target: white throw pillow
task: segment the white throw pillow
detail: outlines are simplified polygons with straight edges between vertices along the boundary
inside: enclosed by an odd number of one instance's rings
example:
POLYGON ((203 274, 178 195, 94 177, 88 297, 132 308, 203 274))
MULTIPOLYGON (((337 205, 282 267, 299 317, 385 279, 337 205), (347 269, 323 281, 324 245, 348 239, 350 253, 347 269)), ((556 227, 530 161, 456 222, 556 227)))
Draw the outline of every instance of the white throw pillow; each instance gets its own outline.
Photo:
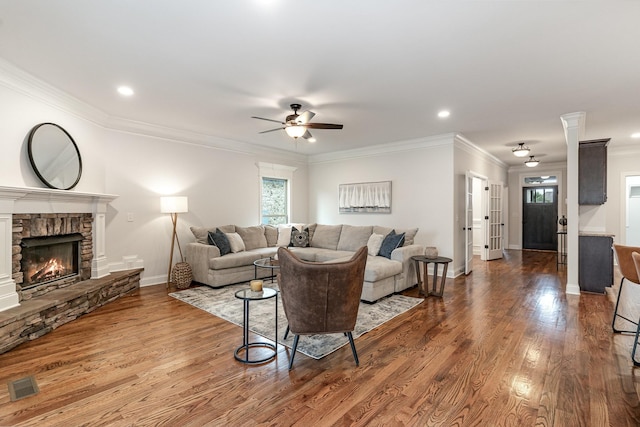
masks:
POLYGON ((276 246, 279 247, 288 247, 290 243, 291 239, 292 226, 290 226, 278 225, 278 236, 276 246))
POLYGON ((377 256, 379 252, 385 236, 380 234, 372 234, 369 238, 367 244, 368 250, 368 254, 371 256, 377 256))
POLYGON ((245 246, 244 242, 239 234, 234 232, 235 233, 225 233, 229 241, 232 253, 236 253, 240 252, 245 251, 245 246))

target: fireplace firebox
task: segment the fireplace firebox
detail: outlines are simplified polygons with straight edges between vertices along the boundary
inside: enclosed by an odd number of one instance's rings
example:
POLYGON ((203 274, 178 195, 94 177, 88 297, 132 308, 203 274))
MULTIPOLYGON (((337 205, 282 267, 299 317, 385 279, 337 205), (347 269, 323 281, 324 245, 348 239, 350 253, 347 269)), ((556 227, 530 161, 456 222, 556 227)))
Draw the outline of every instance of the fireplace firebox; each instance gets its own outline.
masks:
POLYGON ((23 273, 22 290, 33 288, 42 284, 79 275, 80 257, 80 243, 84 237, 79 233, 47 237, 23 238, 21 243, 22 251, 21 269, 23 273))

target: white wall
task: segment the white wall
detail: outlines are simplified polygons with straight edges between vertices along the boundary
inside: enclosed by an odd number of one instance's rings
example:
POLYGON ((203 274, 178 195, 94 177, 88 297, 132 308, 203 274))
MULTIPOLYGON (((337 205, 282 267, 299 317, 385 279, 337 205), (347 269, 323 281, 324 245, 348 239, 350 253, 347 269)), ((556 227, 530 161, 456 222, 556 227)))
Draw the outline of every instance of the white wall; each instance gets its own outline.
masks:
POLYGON ((419 228, 415 243, 437 247, 441 255, 451 257, 453 253, 453 179, 453 135, 446 135, 384 145, 362 150, 350 150, 329 155, 311 157, 309 167, 309 193, 313 195, 309 201, 309 221, 325 224, 378 225, 400 228, 419 228), (368 214, 358 213, 340 214, 338 206, 338 184, 384 181, 392 180, 392 206, 390 214, 368 214))
MULTIPOLYGON (((26 136, 34 125, 44 122, 53 122, 65 128, 75 140, 82 156, 83 172, 79 183, 73 191, 115 194, 120 196, 108 207, 106 219, 106 255, 111 270, 143 266, 142 285, 161 283, 166 280, 171 240, 171 222, 168 215, 160 213, 159 199, 161 195, 179 194, 189 196, 189 212, 180 215, 178 233, 183 247, 193 239, 188 226, 212 226, 232 223, 245 226, 259 224, 259 175, 258 162, 267 162, 296 167, 292 185, 292 216, 304 222, 308 214, 307 167, 305 157, 261 149, 255 151, 214 148, 203 143, 185 143, 174 137, 170 139, 111 129, 95 121, 109 122, 107 117, 41 83, 27 84, 4 72, 0 66, 0 148, 0 186, 45 188, 31 169, 26 152, 26 136), (132 214, 133 221, 128 221, 128 214, 132 214)), ((232 141, 222 141, 231 146, 238 144, 232 141)), ((174 260, 180 259, 176 248, 174 260)))

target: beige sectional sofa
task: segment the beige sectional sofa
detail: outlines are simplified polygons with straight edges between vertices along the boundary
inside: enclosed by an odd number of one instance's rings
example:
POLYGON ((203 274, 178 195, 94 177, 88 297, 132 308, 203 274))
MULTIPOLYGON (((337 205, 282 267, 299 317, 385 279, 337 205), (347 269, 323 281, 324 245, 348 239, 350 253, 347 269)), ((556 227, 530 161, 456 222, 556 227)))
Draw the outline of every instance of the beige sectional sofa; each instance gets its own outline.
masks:
MULTIPOLYGON (((253 262, 261 258, 276 256, 278 246, 287 246, 303 260, 317 262, 334 262, 349 259, 358 248, 367 245, 372 234, 387 236, 393 229, 388 227, 366 226, 309 224, 295 226, 299 230, 308 230, 308 247, 290 247, 290 227, 282 226, 261 226, 244 227, 229 225, 218 227, 191 227, 196 240, 186 246, 186 260, 192 267, 194 281, 213 287, 220 287, 253 279, 255 272, 261 279, 271 274, 270 269, 259 268, 255 269, 253 262), (208 232, 215 233, 216 228, 226 234, 237 233, 245 246, 239 250, 236 243, 236 252, 221 256, 218 246, 209 244, 208 232)), ((416 285, 416 275, 411 256, 425 254, 425 246, 413 244, 417 229, 395 229, 396 234, 404 233, 404 244, 391 252, 390 258, 369 254, 367 261, 361 300, 373 302, 383 297, 416 285)))

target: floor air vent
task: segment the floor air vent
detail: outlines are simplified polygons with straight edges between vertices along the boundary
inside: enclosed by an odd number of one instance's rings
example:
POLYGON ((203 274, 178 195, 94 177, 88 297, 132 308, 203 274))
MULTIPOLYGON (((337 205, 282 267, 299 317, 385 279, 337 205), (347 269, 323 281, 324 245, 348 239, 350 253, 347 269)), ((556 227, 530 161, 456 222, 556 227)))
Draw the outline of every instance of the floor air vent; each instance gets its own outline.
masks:
POLYGON ((14 401, 37 394, 39 391, 35 378, 33 376, 29 376, 8 383, 9 392, 11 401, 14 401))

